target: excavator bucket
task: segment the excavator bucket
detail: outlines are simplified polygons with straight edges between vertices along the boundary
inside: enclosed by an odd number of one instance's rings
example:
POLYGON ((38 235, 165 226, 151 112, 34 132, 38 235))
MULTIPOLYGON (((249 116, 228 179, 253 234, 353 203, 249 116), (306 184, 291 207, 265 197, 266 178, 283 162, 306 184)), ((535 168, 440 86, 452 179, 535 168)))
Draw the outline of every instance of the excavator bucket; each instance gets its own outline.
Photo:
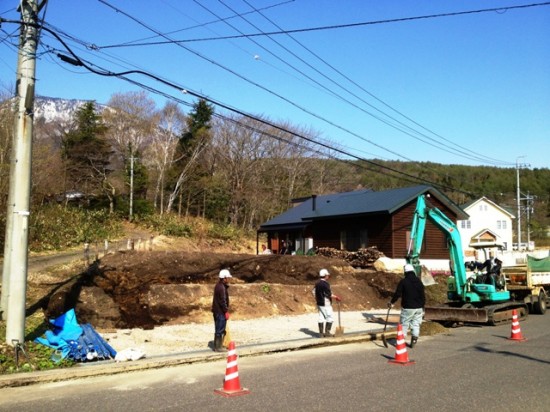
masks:
POLYGON ((487 323, 489 320, 489 315, 487 310, 482 308, 458 308, 443 306, 434 306, 430 307, 426 306, 425 309, 424 319, 427 320, 442 322, 454 322, 477 323, 487 323))
POLYGON ((421 271, 420 278, 424 286, 428 286, 436 284, 436 282, 431 274, 425 266, 421 266, 421 271))

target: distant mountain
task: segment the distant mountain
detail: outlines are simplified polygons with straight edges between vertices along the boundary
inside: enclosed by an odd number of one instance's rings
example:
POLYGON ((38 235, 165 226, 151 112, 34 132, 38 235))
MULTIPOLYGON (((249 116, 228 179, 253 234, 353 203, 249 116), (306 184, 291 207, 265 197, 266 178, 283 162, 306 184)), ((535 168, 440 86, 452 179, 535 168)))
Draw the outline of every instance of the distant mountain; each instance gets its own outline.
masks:
POLYGON ((35 120, 43 119, 44 123, 59 122, 66 123, 73 119, 77 109, 89 101, 88 100, 68 99, 56 98, 41 96, 37 96, 35 99, 34 108, 35 120))

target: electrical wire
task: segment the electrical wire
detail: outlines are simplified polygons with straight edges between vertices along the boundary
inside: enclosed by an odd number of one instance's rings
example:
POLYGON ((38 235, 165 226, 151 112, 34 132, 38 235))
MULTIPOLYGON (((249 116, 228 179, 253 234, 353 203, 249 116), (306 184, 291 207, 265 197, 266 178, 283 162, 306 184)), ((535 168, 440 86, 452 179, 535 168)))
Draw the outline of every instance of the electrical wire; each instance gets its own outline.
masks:
MULTIPOLYGON (((337 25, 333 25, 289 30, 284 30, 262 33, 254 33, 230 36, 211 38, 202 38, 194 39, 161 41, 144 43, 122 44, 106 45, 100 47, 102 48, 128 47, 135 46, 142 46, 166 44, 175 42, 180 43, 214 41, 243 38, 246 37, 258 37, 319 31, 340 29, 364 26, 372 25, 396 23, 418 20, 458 16, 491 12, 496 12, 536 7, 549 6, 550 2, 543 2, 524 5, 511 6, 491 8, 429 15, 399 18, 364 22, 337 25)), ((97 0, 102 2, 104 0, 97 0)))
MULTIPOLYGON (((185 93, 189 94, 196 98, 201 99, 216 106, 235 113, 273 128, 288 134, 293 135, 301 139, 357 160, 398 174, 402 178, 408 178, 415 182, 423 182, 435 187, 474 196, 472 193, 461 190, 437 183, 421 177, 412 175, 385 165, 379 164, 371 160, 364 159, 353 154, 318 141, 312 138, 293 132, 273 123, 257 117, 245 112, 185 88, 185 93)), ((176 89, 181 90, 180 86, 157 77, 149 73, 138 70, 131 70, 126 72, 114 73, 104 69, 96 70, 81 60, 73 53, 68 49, 74 59, 72 62, 70 58, 57 55, 63 60, 71 64, 81 66, 94 73, 104 76, 121 78, 125 80, 130 80, 126 76, 130 74, 140 74, 153 79, 165 85, 176 89)))
MULTIPOLYGON (((290 34, 286 36, 320 61, 352 84, 389 109, 419 127, 437 137, 453 145, 451 147, 444 144, 444 146, 470 158, 473 156, 477 159, 483 162, 499 165, 511 165, 511 163, 502 161, 485 156, 481 157, 476 154, 472 154, 470 149, 464 147, 457 143, 452 141, 432 131, 396 109, 379 98, 359 84, 350 78, 302 43, 290 34), (464 152, 457 150, 457 147, 463 149, 464 152)), ((325 75, 319 72, 316 67, 308 64, 309 68, 310 67, 332 82, 336 84, 361 101, 381 113, 393 119, 393 118, 341 86, 325 75)), ((264 14, 259 10, 255 9, 253 5, 248 0, 241 0, 254 10, 261 16, 280 30, 284 30, 279 25, 264 14)), ((406 126, 408 128, 431 140, 434 140, 427 136, 406 126)), ((296 58, 296 54, 292 53, 296 58)))
MULTIPOLYGON (((256 82, 249 79, 229 68, 191 49, 180 44, 173 43, 212 63, 238 77, 254 86, 259 88, 288 103, 300 110, 336 128, 385 151, 407 161, 414 162, 413 160, 399 153, 360 135, 319 115, 304 107, 256 82)), ((104 0, 97 0, 117 12, 122 14, 151 31, 165 38, 169 38, 165 34, 161 33, 133 16, 114 6, 104 0)), ((408 133, 398 128, 406 134, 408 133)))
MULTIPOLYGON (((412 160, 396 152, 370 140, 352 131, 309 110, 286 97, 279 94, 256 82, 249 79, 228 67, 223 65, 216 61, 207 57, 196 51, 180 44, 174 43, 197 56, 217 66, 239 78, 252 85, 276 97, 300 110, 305 113, 334 127, 364 141, 405 160, 412 161, 412 160)), ((103 0, 97 0, 100 2, 111 8, 117 12, 122 14, 151 31, 165 38, 169 38, 167 36, 131 15, 103 0)))
MULTIPOLYGON (((63 55, 59 53, 57 54, 60 59, 75 66, 81 66, 93 73, 104 76, 122 78, 126 80, 126 76, 130 74, 141 74, 166 86, 176 89, 199 99, 202 99, 214 105, 264 124, 280 131, 294 135, 299 138, 345 156, 355 159, 373 166, 393 172, 400 176, 411 179, 416 182, 423 182, 439 188, 474 196, 472 193, 459 189, 434 182, 421 177, 412 175, 385 165, 380 164, 360 157, 352 153, 339 149, 305 136, 290 131, 275 124, 252 115, 189 89, 182 90, 181 86, 162 78, 142 70, 129 70, 122 72, 115 73, 105 69, 101 68, 96 69, 79 58, 58 34, 54 31, 45 27, 41 28, 52 35, 60 42, 70 55, 70 56, 63 55)), ((20 23, 16 21, 8 21, 14 23, 20 23)))
MULTIPOLYGON (((436 140, 419 131, 414 129, 375 107, 335 82, 334 83, 363 102, 404 127, 419 135, 418 136, 362 108, 327 88, 309 76, 290 65, 304 76, 326 90, 331 94, 370 116, 395 129, 421 142, 448 153, 464 157, 468 159, 496 165, 510 165, 510 163, 477 154, 468 149, 447 140, 451 145, 436 140)), ((359 139, 375 146, 400 158, 412 162, 413 160, 405 156, 345 128, 313 112, 283 96, 239 74, 233 70, 214 61, 189 48, 182 45, 176 41, 167 37, 168 36, 150 27, 136 18, 103 0, 98 1, 129 18, 160 36, 166 38, 167 42, 179 46, 212 63, 251 84, 256 87, 258 87, 304 112, 359 139)), ((315 70, 326 78, 332 81, 295 54, 292 55, 299 59, 311 68, 315 70)), ((195 0, 196 3, 208 11, 220 20, 224 20, 223 19, 195 0)), ((288 66, 287 62, 270 52, 262 46, 256 43, 260 47, 267 51, 288 66)), ((226 5, 232 12, 236 13, 235 11, 226 5)), ((469 12, 462 12, 458 14, 464 14, 469 12)), ((233 25, 229 25, 236 30, 237 30, 233 25)), ((99 49, 104 49, 102 45, 99 49)))
MULTIPOLYGON (((327 91, 334 96, 355 108, 368 115, 397 130, 417 140, 436 148, 452 154, 465 156, 470 159, 474 158, 483 162, 487 162, 486 158, 482 158, 474 153, 469 152, 462 152, 454 147, 442 144, 436 141, 428 136, 413 129, 407 125, 370 104, 323 73, 311 64, 290 50, 281 43, 269 36, 269 39, 308 67, 348 93, 401 125, 415 133, 417 133, 432 141, 435 145, 421 138, 410 133, 409 132, 362 108, 345 98, 336 92, 326 87, 289 63, 286 60, 271 52, 253 39, 248 39, 251 41, 278 59, 278 60, 292 68, 327 91)), ((217 1, 227 8, 233 13, 237 15, 237 11, 222 0, 217 1)), ((196 0, 193 0, 200 6, 218 18, 220 17, 206 7, 202 5, 196 0)), ((241 16, 242 19, 256 29, 261 30, 246 18, 241 16)), ((240 32, 234 25, 227 23, 232 28, 240 32)), ((372 143, 367 138, 362 140, 372 143)), ((401 157, 412 162, 412 159, 401 157)), ((268 19, 273 24, 278 27, 275 23, 268 19)), ((249 7, 250 4, 243 0, 249 7)), ((502 162, 497 163, 502 165, 502 162)))
MULTIPOLYGON (((247 12, 241 14, 211 21, 199 24, 181 29, 170 31, 163 34, 170 35, 189 30, 206 27, 210 25, 235 18, 244 15, 250 14, 255 12, 247 12)), ((258 10, 262 11, 270 9, 286 4, 294 2, 296 0, 286 0, 288 1, 281 2, 268 6, 258 9, 258 10)), ((133 43, 142 41, 154 38, 161 37, 158 35, 143 38, 130 41, 122 44, 126 45, 130 45, 133 43)), ((179 11, 179 10, 170 5, 163 0, 163 2, 176 10, 179 11)), ((188 14, 184 16, 189 17, 188 14)))

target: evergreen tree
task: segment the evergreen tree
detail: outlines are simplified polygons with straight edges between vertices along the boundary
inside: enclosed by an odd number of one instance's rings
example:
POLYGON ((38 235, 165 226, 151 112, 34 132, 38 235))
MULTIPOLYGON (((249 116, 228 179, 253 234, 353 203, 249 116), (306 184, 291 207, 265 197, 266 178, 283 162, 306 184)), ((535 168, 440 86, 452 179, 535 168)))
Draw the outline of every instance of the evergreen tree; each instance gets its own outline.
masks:
POLYGON ((76 111, 72 129, 66 133, 63 139, 62 156, 65 161, 66 181, 66 188, 83 192, 88 195, 97 195, 103 192, 107 177, 110 172, 109 167, 111 150, 104 137, 107 129, 103 123, 101 117, 96 111, 94 102, 87 102, 76 111))
MULTIPOLYGON (((214 110, 213 106, 201 99, 197 103, 193 105, 193 109, 188 117, 187 124, 187 131, 182 134, 179 140, 177 159, 170 174, 171 180, 172 192, 170 195, 167 207, 167 211, 171 211, 178 197, 180 208, 183 202, 184 191, 185 190, 189 204, 192 194, 203 192, 202 188, 198 191, 191 187, 193 181, 204 180, 200 178, 205 175, 205 169, 201 157, 204 149, 210 140, 210 135, 211 121, 214 110), (187 183, 187 187, 184 187, 184 183, 187 183)), ((190 208, 188 203, 186 209, 190 208)), ((202 199, 204 205, 204 196, 202 199)))

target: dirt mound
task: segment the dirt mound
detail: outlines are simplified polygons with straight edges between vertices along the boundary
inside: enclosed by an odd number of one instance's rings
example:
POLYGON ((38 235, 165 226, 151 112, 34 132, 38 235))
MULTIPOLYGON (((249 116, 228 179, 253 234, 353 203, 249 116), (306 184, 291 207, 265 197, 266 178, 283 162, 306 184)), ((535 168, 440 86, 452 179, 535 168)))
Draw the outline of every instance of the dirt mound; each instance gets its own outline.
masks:
POLYGON ((126 251, 107 255, 92 265, 84 272, 55 293, 49 300, 45 315, 52 318, 75 306, 79 320, 101 328, 149 328, 164 324, 199 322, 211 321, 210 309, 212 292, 219 270, 227 267, 233 274, 231 289, 231 312, 239 314, 239 319, 249 319, 268 316, 305 313, 315 309, 315 302, 311 292, 321 268, 327 268, 331 273, 330 281, 334 293, 342 297, 341 310, 364 310, 385 307, 401 276, 391 273, 378 272, 373 269, 356 269, 344 260, 320 256, 256 255, 248 254, 157 251, 126 251))

